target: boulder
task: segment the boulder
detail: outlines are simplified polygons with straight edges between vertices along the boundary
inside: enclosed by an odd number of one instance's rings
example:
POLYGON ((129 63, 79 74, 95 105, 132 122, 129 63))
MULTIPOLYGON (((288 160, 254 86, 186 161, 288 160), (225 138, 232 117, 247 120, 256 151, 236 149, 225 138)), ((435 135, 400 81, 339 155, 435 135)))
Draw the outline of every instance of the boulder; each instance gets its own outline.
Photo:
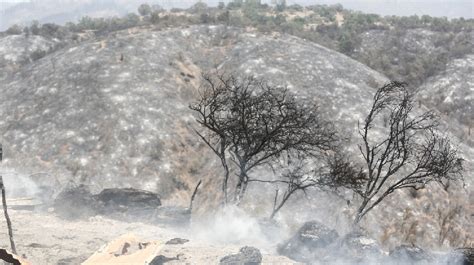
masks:
POLYGON ((474 265, 474 248, 470 247, 469 248, 465 247, 467 248, 460 248, 456 250, 457 252, 462 253, 464 258, 462 260, 462 265, 474 265))
POLYGON ((333 246, 334 250, 330 253, 334 253, 332 259, 340 261, 342 263, 350 262, 352 264, 378 264, 387 257, 381 247, 376 240, 369 237, 359 232, 354 232, 344 236, 344 237, 340 239, 339 244, 333 246))
POLYGON ((173 245, 184 244, 190 241, 187 239, 178 238, 174 238, 170 240, 165 243, 167 245, 173 245))
POLYGON ((219 264, 222 265, 256 265, 261 264, 262 260, 262 256, 260 252, 257 248, 246 246, 240 249, 239 253, 231 255, 226 256, 222 258, 221 259, 219 264))
POLYGON ((59 194, 55 200, 54 205, 55 212, 59 214, 62 218, 71 219, 94 216, 98 214, 121 220, 135 220, 139 219, 146 220, 150 220, 155 214, 157 208, 161 206, 161 201, 158 195, 152 192, 130 188, 121 188, 105 189, 97 195, 93 195, 85 185, 78 185, 80 186, 65 189, 59 194))
POLYGON ((158 195, 152 192, 148 191, 131 188, 114 188, 110 189, 105 189, 97 195, 95 196, 96 200, 103 204, 103 210, 107 212, 109 211, 113 212, 134 209, 155 209, 161 205, 161 201, 158 195))
POLYGON ((403 264, 431 264, 434 259, 433 254, 430 253, 417 246, 401 245, 392 250, 389 255, 391 258, 403 264))
POLYGON ((61 217, 67 219, 75 219, 84 217, 88 217, 92 216, 96 214, 97 201, 95 199, 88 188, 84 185, 80 185, 75 187, 69 187, 60 192, 54 201, 54 204, 53 204, 55 212, 61 217))
POLYGON ((167 257, 163 255, 158 255, 148 264, 151 265, 162 265, 168 262, 176 260, 179 260, 179 256, 181 255, 177 255, 176 257, 167 257))
POLYGON ((278 252, 281 254, 298 261, 309 262, 315 259, 315 257, 323 255, 324 249, 336 241, 339 237, 338 233, 333 229, 331 229, 324 225, 316 221, 311 221, 305 223, 297 232, 294 236, 278 247, 278 252))
POLYGON ((94 197, 98 204, 97 209, 99 214, 111 217, 112 218, 127 221, 134 221, 141 220, 144 222, 150 221, 155 214, 157 208, 161 206, 161 201, 158 195, 152 192, 148 191, 131 188, 113 188, 111 189, 105 189, 94 197))
POLYGON ((444 260, 446 265, 474 265, 474 248, 459 248, 452 251, 445 256, 444 260))

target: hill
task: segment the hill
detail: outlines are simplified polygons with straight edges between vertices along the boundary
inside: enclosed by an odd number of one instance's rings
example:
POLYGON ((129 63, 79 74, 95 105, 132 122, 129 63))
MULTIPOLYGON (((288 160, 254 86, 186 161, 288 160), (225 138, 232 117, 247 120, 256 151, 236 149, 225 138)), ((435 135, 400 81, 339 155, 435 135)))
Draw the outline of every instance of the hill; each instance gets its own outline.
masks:
MULTIPOLYGON (((254 30, 222 26, 201 25, 163 29, 151 26, 136 27, 114 32, 67 45, 26 64, 5 77, 1 87, 0 118, 0 140, 4 146, 6 157, 5 166, 15 172, 6 179, 8 187, 14 186, 16 174, 44 173, 35 175, 32 180, 39 186, 53 186, 56 191, 71 182, 87 184, 97 190, 108 187, 137 187, 157 192, 170 202, 184 203, 198 179, 204 179, 203 190, 197 201, 202 207, 215 205, 220 183, 218 162, 194 134, 193 129, 196 125, 188 104, 193 101, 198 88, 201 73, 216 68, 222 71, 252 74, 265 79, 276 85, 287 86, 299 96, 313 99, 320 104, 326 116, 334 121, 339 130, 357 141, 357 123, 364 118, 376 88, 389 80, 381 74, 342 54, 301 38, 279 33, 264 34, 254 30)), ((467 175, 468 191, 455 186, 451 192, 440 191, 436 186, 419 193, 398 192, 393 200, 376 209, 367 222, 367 229, 390 247, 404 241, 431 247, 438 245, 443 216, 457 204, 462 210, 450 220, 453 228, 442 245, 461 246, 472 241, 472 227, 469 223, 469 217, 472 212, 469 201, 471 175, 467 175), (419 222, 420 215, 427 222, 419 222)), ((333 217, 354 210, 343 199, 320 193, 308 202, 296 201, 287 210, 293 222, 298 222, 305 217, 314 218, 322 207, 333 217)), ((472 166, 472 148, 460 143, 460 149, 467 161, 468 171, 472 166)), ((252 196, 270 202, 272 189, 261 192, 255 189, 252 196)), ((260 206, 248 201, 246 206, 257 211, 260 206)), ((341 230, 344 223, 335 223, 341 230)))
POLYGON ((27 155, 32 158, 20 163, 43 168, 57 166, 72 174, 75 180, 88 181, 105 186, 134 185, 139 177, 139 185, 153 189, 158 186, 162 194, 171 183, 154 182, 158 179, 180 183, 182 177, 175 173, 178 168, 186 175, 197 170, 202 170, 204 161, 193 157, 203 147, 190 130, 193 123, 192 113, 187 108, 198 86, 201 72, 217 67, 242 73, 250 73, 264 78, 278 85, 286 85, 299 92, 315 98, 330 109, 335 105, 341 106, 336 117, 342 122, 353 119, 352 113, 362 111, 375 84, 385 82, 384 77, 361 64, 326 48, 287 35, 279 36, 264 35, 223 26, 196 26, 155 32, 147 29, 128 30, 59 50, 25 66, 4 82, 0 112, 3 118, 0 124, 3 140, 16 158, 27 155))

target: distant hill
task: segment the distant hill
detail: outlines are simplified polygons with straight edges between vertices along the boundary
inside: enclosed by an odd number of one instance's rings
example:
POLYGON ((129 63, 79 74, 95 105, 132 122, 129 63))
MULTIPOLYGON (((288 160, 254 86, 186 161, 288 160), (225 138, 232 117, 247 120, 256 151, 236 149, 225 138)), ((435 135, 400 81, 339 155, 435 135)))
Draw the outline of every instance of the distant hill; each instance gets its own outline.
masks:
MULTIPOLYGON (((289 34, 303 38, 340 52, 384 74, 390 79, 404 81, 416 88, 430 77, 444 71, 449 61, 473 52, 472 34, 474 29, 474 18, 459 18, 433 17, 428 15, 403 17, 397 16, 385 16, 346 9, 340 4, 323 5, 329 1, 303 6, 291 2, 284 6, 272 6, 263 1, 259 5, 257 1, 228 1, 218 6, 216 1, 194 3, 190 1, 175 3, 173 8, 165 5, 166 10, 155 1, 148 2, 148 12, 136 14, 140 1, 109 0, 95 1, 65 0, 58 6, 55 0, 17 4, 4 12, 3 19, 12 21, 6 34, 19 34, 23 32, 70 41, 80 39, 84 31, 94 32, 95 35, 102 35, 115 31, 145 25, 155 25, 161 28, 201 24, 213 25, 218 24, 239 27, 252 27, 263 33, 279 32, 289 34), (31 20, 38 16, 42 17, 37 24, 23 23, 25 18, 31 20), (50 23, 58 23, 65 26, 60 26, 50 23)), ((436 4, 446 5, 446 1, 436 1, 436 4)), ((402 5, 408 2, 396 3, 402 5)))
POLYGON ((42 0, 13 4, 9 4, 5 6, 3 10, 0 10, 1 14, 0 19, 0 30, 4 30, 14 24, 28 24, 34 20, 44 23, 52 23, 63 24, 70 21, 75 21, 84 16, 100 17, 115 16, 122 16, 129 12, 134 12, 142 2, 137 0, 128 1, 120 0, 105 0, 93 1, 71 0, 42 0))

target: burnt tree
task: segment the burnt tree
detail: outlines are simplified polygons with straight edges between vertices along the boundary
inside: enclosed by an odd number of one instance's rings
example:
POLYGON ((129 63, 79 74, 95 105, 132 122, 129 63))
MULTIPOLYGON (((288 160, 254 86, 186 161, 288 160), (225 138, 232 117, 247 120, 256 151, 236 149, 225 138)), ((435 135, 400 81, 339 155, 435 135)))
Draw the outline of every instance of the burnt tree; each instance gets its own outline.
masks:
POLYGON ((226 75, 218 74, 214 75, 206 74, 203 79, 200 91, 199 100, 189 107, 197 114, 197 122, 204 128, 204 132, 196 131, 201 138, 213 151, 219 158, 224 170, 224 177, 222 188, 224 195, 224 201, 228 203, 228 184, 230 175, 229 161, 237 168, 237 179, 232 201, 237 204, 241 201, 245 194, 251 178, 250 173, 254 169, 270 162, 284 152, 313 154, 332 149, 336 139, 336 135, 331 123, 322 119, 318 108, 312 101, 298 98, 287 89, 270 85, 265 81, 248 76, 240 78, 234 75, 226 75))
MULTIPOLYGON (((6 199, 6 193, 4 184, 3 179, 3 178, 0 174, 0 188, 1 192, 3 209, 8 231, 10 243, 12 251, 13 254, 17 254, 16 248, 13 237, 13 231, 11 221, 8 212, 7 204, 6 199)), ((0 144, 0 163, 2 162, 3 158, 3 151, 2 144, 0 144)))
POLYGON ((450 180, 458 180, 462 178, 462 160, 458 155, 456 149, 452 147, 448 138, 439 134, 436 130, 439 124, 434 114, 430 112, 425 112, 418 115, 414 109, 414 94, 407 89, 406 84, 398 82, 391 82, 378 89, 373 99, 373 103, 368 114, 363 123, 359 125, 359 134, 362 142, 358 146, 364 161, 364 173, 366 177, 364 184, 361 189, 352 189, 363 198, 354 220, 356 226, 364 216, 394 191, 407 188, 414 189, 420 189, 430 182, 437 182, 444 185, 448 184, 450 180), (374 130, 376 123, 383 121, 385 126, 382 130, 382 136, 374 130))

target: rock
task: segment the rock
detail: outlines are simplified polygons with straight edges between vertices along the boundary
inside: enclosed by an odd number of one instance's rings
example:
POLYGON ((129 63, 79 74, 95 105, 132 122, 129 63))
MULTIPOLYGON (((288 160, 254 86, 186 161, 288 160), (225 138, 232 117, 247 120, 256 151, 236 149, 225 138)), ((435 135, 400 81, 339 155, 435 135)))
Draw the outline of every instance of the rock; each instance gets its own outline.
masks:
POLYGON ((352 264, 372 264, 376 261, 379 261, 386 258, 384 252, 376 240, 369 237, 361 233, 355 232, 347 235, 342 238, 334 251, 331 251, 331 253, 335 253, 333 259, 341 260, 341 262, 349 262, 352 264))
POLYGON ((445 256, 445 264, 448 265, 474 265, 474 248, 458 248, 460 249, 456 249, 445 256))
POLYGON ((336 240, 339 235, 335 230, 331 229, 324 225, 316 221, 312 221, 304 224, 299 230, 296 236, 299 241, 312 248, 317 248, 324 247, 330 244, 336 240))
POLYGON ((5 264, 22 265, 32 265, 28 261, 23 258, 11 253, 4 249, 0 249, 0 258, 1 264, 5 264))
POLYGON ((470 247, 471 248, 462 248, 455 250, 463 254, 464 258, 463 261, 463 265, 474 265, 474 248, 470 247))
POLYGON ((96 214, 96 209, 97 203, 88 188, 84 185, 80 185, 76 187, 71 187, 67 188, 60 192, 54 201, 54 211, 61 217, 67 219, 73 219, 92 216, 96 214))
POLYGON ((97 195, 92 195, 88 188, 81 184, 80 186, 66 189, 59 194, 55 200, 54 205, 55 210, 62 218, 73 219, 83 217, 87 217, 99 214, 117 219, 128 220, 138 220, 136 219, 150 220, 156 212, 156 208, 161 207, 161 201, 158 195, 152 192, 130 188, 121 188, 105 189, 97 195))
POLYGON ((101 211, 105 213, 112 212, 118 212, 140 210, 146 210, 155 209, 161 205, 161 201, 158 195, 152 192, 148 191, 131 188, 125 188, 121 189, 117 188, 111 189, 105 189, 97 195, 95 197, 97 201, 101 203, 102 208, 101 211))
POLYGON ((170 240, 165 243, 165 244, 170 245, 183 244, 189 242, 189 240, 187 239, 178 238, 174 238, 170 240))
POLYGON ((157 224, 167 224, 181 226, 189 225, 191 217, 191 213, 188 208, 175 206, 170 206, 162 207, 160 197, 153 192, 131 188, 122 188, 105 189, 97 195, 92 195, 86 186, 80 184, 80 186, 66 189, 57 196, 54 205, 54 210, 61 217, 68 219, 74 219, 82 217, 88 217, 96 215, 103 215, 115 219, 127 221, 135 221, 139 220, 143 222, 157 224))
POLYGON ((389 256, 394 259, 398 262, 402 262, 404 264, 431 264, 434 258, 432 254, 426 251, 419 247, 416 246, 400 245, 390 252, 389 256))
POLYGON ((279 253, 289 257, 297 261, 308 263, 312 263, 316 261, 329 264, 378 264, 387 257, 377 241, 359 232, 350 233, 341 238, 339 237, 337 232, 316 221, 312 221, 304 224, 294 236, 278 249, 279 253))
POLYGON ((238 254, 229 255, 224 257, 220 260, 220 265, 254 265, 261 264, 262 260, 262 256, 260 252, 257 248, 245 246, 241 248, 238 254))
POLYGON ((339 236, 336 231, 316 221, 311 221, 305 223, 298 231, 295 235, 283 244, 279 246, 278 251, 279 253, 297 261, 308 262, 314 260, 316 256, 320 255, 319 250, 328 246, 337 240, 339 236))
POLYGON ((179 255, 175 257, 170 258, 163 255, 158 255, 160 256, 156 256, 149 264, 150 265, 161 265, 166 263, 170 261, 177 260, 179 260, 179 255))
POLYGON ((185 226, 189 225, 191 218, 191 213, 188 208, 175 206, 164 206, 166 207, 161 207, 155 210, 154 214, 151 220, 152 223, 156 223, 173 225, 180 226, 185 226))

